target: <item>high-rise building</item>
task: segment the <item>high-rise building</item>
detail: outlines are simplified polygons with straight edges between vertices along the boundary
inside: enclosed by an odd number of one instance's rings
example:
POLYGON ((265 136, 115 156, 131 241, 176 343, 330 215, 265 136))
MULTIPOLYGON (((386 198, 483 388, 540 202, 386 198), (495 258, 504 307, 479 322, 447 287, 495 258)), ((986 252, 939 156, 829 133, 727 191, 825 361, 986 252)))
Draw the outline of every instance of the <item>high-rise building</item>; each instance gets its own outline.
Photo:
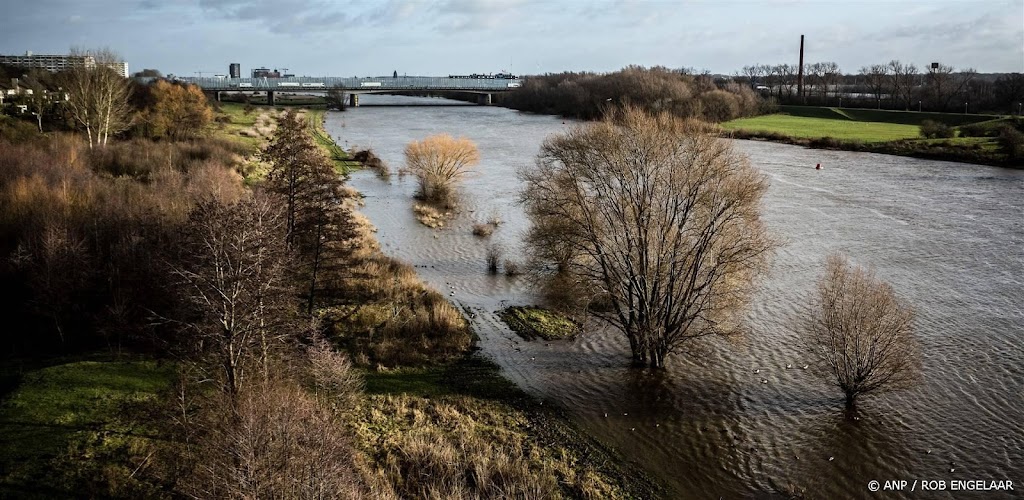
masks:
MULTIPOLYGON (((54 72, 58 72, 76 67, 95 68, 96 64, 95 58, 90 55, 77 56, 69 55, 58 55, 34 54, 29 50, 24 56, 12 55, 0 55, 0 64, 29 68, 39 68, 54 72)), ((124 77, 128 77, 128 64, 124 62, 114 62, 108 66, 124 77)))
POLYGON ((231 63, 229 66, 229 78, 240 78, 240 63, 231 63))

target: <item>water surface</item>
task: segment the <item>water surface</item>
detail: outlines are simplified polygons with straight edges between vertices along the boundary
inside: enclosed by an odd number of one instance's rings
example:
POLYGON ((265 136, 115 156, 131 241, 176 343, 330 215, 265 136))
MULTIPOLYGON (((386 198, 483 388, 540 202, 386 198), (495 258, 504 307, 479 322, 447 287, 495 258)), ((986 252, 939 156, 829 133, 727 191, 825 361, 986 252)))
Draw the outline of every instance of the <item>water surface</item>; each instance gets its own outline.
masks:
MULTIPOLYGON (((561 342, 523 342, 493 314, 503 306, 539 303, 528 277, 488 276, 484 260, 488 244, 500 245, 509 259, 522 260, 521 237, 528 226, 517 200, 520 185, 515 171, 531 164, 544 138, 574 125, 572 121, 491 107, 468 106, 368 107, 328 114, 327 129, 344 146, 372 147, 397 174, 406 143, 440 132, 468 137, 478 144, 482 158, 476 174, 464 182, 464 202, 455 220, 440 232, 419 225, 411 213, 414 179, 395 175, 387 182, 363 171, 349 181, 367 197, 363 211, 379 230, 377 235, 386 253, 415 265, 424 280, 476 314, 474 321, 484 353, 499 363, 506 375, 530 393, 563 406, 583 428, 665 481, 679 498, 734 498, 801 490, 810 498, 872 497, 866 485, 874 480, 989 480, 1013 480, 1019 491, 1024 481, 1024 171, 863 153, 825 151, 754 141, 734 142, 771 181, 763 210, 770 229, 784 241, 748 315, 748 334, 740 343, 717 345, 700 360, 675 356, 662 374, 629 368, 628 343, 613 331, 594 324, 577 340, 561 342), (845 412, 840 392, 800 368, 809 362, 792 328, 823 266, 826 254, 842 250, 855 262, 872 267, 918 308, 917 326, 924 354, 924 378, 915 389, 864 398, 856 420, 845 412), (496 215, 505 221, 488 241, 471 235, 471 225, 496 215)), ((445 102, 426 98, 363 96, 361 102, 384 104, 445 102)), ((932 498, 954 497, 949 491, 927 495, 932 498)), ((988 491, 977 498, 1009 497, 988 491)))

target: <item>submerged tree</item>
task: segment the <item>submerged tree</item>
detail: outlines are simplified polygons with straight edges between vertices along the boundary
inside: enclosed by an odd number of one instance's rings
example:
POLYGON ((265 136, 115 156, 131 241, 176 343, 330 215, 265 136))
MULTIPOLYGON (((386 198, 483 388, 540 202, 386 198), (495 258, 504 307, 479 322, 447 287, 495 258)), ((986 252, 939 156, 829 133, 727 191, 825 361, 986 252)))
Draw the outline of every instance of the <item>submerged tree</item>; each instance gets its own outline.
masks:
POLYGON ((821 369, 845 394, 847 406, 853 406, 858 395, 902 388, 917 380, 920 373, 920 353, 913 327, 914 311, 907 303, 896 296, 891 286, 879 280, 871 273, 860 267, 852 267, 844 257, 832 254, 827 260, 825 273, 818 283, 817 294, 812 303, 812 312, 805 320, 802 334, 811 351, 818 359, 821 369))
POLYGON ((736 153, 727 142, 717 139, 703 123, 683 121, 663 113, 654 117, 634 108, 614 113, 601 122, 582 126, 545 141, 535 167, 520 174, 526 183, 522 198, 533 224, 527 239, 537 258, 552 265, 557 283, 572 283, 577 293, 591 293, 594 313, 622 332, 629 339, 634 363, 662 367, 668 354, 692 349, 699 338, 737 334, 742 309, 774 245, 760 218, 760 201, 768 186, 764 176, 751 167, 746 158, 736 153))
POLYGON ((472 167, 479 162, 479 153, 475 144, 467 138, 454 138, 447 134, 440 134, 425 138, 421 141, 414 141, 405 147, 405 156, 408 170, 416 176, 420 185, 420 195, 424 200, 438 204, 448 204, 452 202, 453 192, 456 183, 469 172, 472 167))

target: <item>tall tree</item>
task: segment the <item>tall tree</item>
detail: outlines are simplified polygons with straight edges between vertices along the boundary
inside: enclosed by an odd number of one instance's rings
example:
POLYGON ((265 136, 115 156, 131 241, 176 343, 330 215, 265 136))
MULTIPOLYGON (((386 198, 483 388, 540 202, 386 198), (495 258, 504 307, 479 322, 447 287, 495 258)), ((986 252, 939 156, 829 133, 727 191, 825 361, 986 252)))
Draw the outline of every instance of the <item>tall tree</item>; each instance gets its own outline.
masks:
POLYGON ((622 332, 629 340, 634 363, 662 367, 668 354, 697 348, 696 340, 713 335, 729 336, 738 332, 742 308, 749 298, 756 277, 765 265, 773 244, 760 217, 760 201, 768 185, 766 179, 727 143, 694 122, 686 122, 664 115, 650 116, 637 109, 627 109, 596 123, 580 127, 545 141, 535 166, 521 174, 526 184, 522 198, 533 224, 527 239, 538 259, 553 264, 565 282, 579 282, 580 289, 594 294, 590 299, 607 307, 594 308, 595 314, 622 332))
POLYGON ((858 71, 864 78, 865 84, 869 91, 879 102, 885 93, 888 69, 886 65, 878 64, 863 67, 858 71))
POLYGON ((263 193, 257 193, 231 205, 215 201, 202 203, 194 209, 183 232, 179 261, 173 266, 173 275, 180 279, 182 298, 190 312, 182 322, 193 336, 192 349, 210 370, 212 378, 219 380, 224 391, 235 394, 253 371, 267 373, 269 363, 275 352, 285 344, 282 340, 295 330, 288 327, 288 319, 295 306, 292 300, 294 292, 288 288, 282 238, 283 220, 277 200, 263 193))
POLYGON ((213 112, 206 97, 198 86, 177 84, 162 80, 158 80, 149 86, 149 104, 143 112, 143 118, 149 136, 157 138, 168 138, 174 140, 180 140, 200 136, 213 119, 213 112))
POLYGON ((71 56, 84 58, 83 62, 66 71, 61 81, 63 87, 69 94, 65 105, 69 115, 77 126, 85 132, 90 147, 106 145, 110 136, 121 132, 129 127, 132 108, 130 104, 130 82, 113 69, 122 60, 116 54, 106 49, 90 51, 72 49, 71 56))

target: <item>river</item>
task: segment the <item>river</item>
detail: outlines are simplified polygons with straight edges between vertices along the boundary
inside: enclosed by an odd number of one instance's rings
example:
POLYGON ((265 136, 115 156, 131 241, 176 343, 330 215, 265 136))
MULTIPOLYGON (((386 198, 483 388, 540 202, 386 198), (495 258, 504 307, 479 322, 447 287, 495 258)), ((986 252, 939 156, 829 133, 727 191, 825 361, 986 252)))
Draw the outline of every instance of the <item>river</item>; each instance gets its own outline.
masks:
MULTIPOLYGON (((946 491, 929 494, 929 498, 952 498, 956 480, 1012 480, 1017 491, 1024 489, 1024 171, 863 153, 815 150, 766 142, 734 141, 772 182, 763 205, 768 228, 783 242, 748 314, 748 333, 740 342, 717 345, 703 358, 670 357, 663 374, 630 368, 626 340, 596 324, 573 342, 525 342, 509 331, 493 313, 504 305, 538 304, 529 276, 489 276, 484 258, 489 244, 498 244, 509 259, 522 261, 521 237, 528 227, 518 197, 517 169, 530 165, 545 137, 575 125, 572 121, 492 107, 428 105, 452 102, 439 99, 366 95, 362 104, 424 104, 416 107, 365 106, 328 114, 326 129, 343 146, 371 147, 397 174, 407 142, 443 132, 472 139, 480 147, 481 164, 463 184, 463 203, 457 217, 441 231, 417 224, 411 210, 415 179, 394 175, 386 182, 367 171, 354 174, 349 182, 366 196, 363 212, 376 226, 383 251, 415 266, 424 280, 473 313, 482 351, 500 365, 505 375, 536 397, 561 405, 581 427, 670 486, 672 498, 732 498, 800 492, 809 498, 873 498, 867 483, 886 480, 929 481, 946 491), (801 367, 809 362, 792 329, 829 253, 842 250, 856 263, 871 267, 917 308, 917 330, 922 344, 924 375, 920 384, 910 390, 863 397, 856 416, 846 414, 840 392, 801 367), (488 241, 472 236, 470 226, 496 215, 505 221, 488 241)), ((882 491, 887 498, 916 496, 908 491, 882 491)), ((979 497, 1002 498, 1012 494, 987 491, 979 497)))

